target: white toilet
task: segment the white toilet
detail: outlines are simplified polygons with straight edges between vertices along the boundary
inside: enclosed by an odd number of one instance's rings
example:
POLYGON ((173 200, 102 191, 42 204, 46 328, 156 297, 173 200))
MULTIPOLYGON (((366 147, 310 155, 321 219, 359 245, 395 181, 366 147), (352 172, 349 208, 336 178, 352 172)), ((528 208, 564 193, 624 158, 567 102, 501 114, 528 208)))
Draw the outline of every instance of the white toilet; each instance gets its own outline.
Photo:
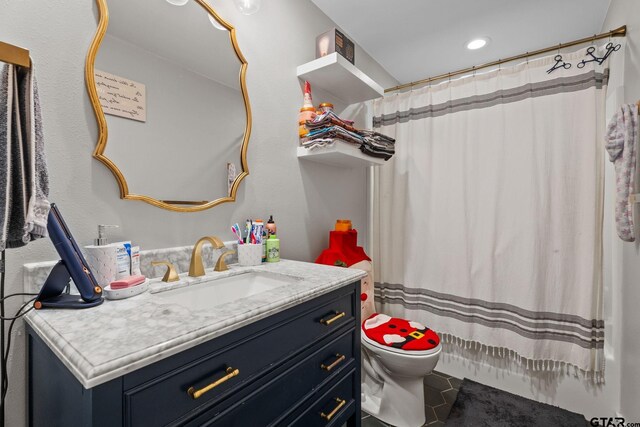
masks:
MULTIPOLYGON (((362 388, 362 410, 385 422, 398 427, 419 427, 425 424, 424 377, 434 369, 438 361, 442 347, 438 340, 437 345, 431 349, 421 350, 411 350, 391 347, 389 341, 393 341, 397 335, 385 335, 386 345, 368 337, 365 332, 366 322, 364 322, 362 331, 363 357, 362 388)), ((378 315, 390 319, 394 319, 384 315, 378 315)), ((417 332, 413 332, 418 336, 423 334, 417 332)), ((414 326, 419 323, 409 322, 414 326)))

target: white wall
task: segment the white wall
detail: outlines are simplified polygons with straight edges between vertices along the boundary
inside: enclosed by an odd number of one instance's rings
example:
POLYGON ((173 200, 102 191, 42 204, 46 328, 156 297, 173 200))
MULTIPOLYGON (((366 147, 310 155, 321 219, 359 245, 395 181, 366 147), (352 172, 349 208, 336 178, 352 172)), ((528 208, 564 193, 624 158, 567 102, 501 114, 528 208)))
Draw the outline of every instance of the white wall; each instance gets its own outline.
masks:
MULTIPOLYGON (((212 0, 212 5, 238 29, 238 42, 249 64, 247 77, 248 91, 253 111, 253 131, 248 154, 250 174, 240 187, 237 203, 222 205, 203 213, 181 214, 158 209, 144 203, 120 200, 116 183, 108 170, 91 156, 97 135, 96 124, 84 85, 84 59, 96 27, 97 9, 92 1, 49 2, 40 0, 0 0, 0 40, 30 48, 37 73, 41 95, 51 187, 50 199, 58 204, 68 224, 81 244, 89 244, 95 236, 97 223, 118 224, 122 227, 112 237, 130 239, 147 249, 193 244, 201 235, 214 234, 227 239, 232 237, 228 229, 232 222, 273 214, 278 226, 283 258, 312 261, 328 243, 328 232, 337 218, 351 218, 362 233, 366 231, 366 169, 345 170, 308 163, 299 163, 295 155, 297 143, 297 115, 302 102, 300 83, 296 77, 296 66, 314 58, 315 37, 334 24, 309 1, 293 0, 264 1, 261 12, 251 16, 240 15, 229 1, 212 0)), ((7 405, 9 426, 24 426, 25 407, 24 334, 22 325, 14 334, 14 346, 9 364, 11 385, 7 405)), ((55 252, 47 239, 33 243, 23 249, 8 251, 7 293, 21 291, 23 263, 56 259, 55 252)), ((385 88, 398 83, 360 49, 356 51, 357 65, 385 88)), ((314 101, 326 99, 320 91, 314 90, 314 101)), ((9 304, 10 312, 15 310, 15 304, 9 304)))
MULTIPOLYGON (((640 302, 640 243, 640 235, 639 231, 640 227, 636 226, 636 243, 618 243, 617 258, 619 279, 621 286, 619 297, 620 303, 619 309, 621 337, 619 358, 621 375, 620 394, 620 413, 630 421, 637 422, 640 418, 640 407, 638 403, 640 396, 640 313, 638 306, 640 302)), ((640 99, 640 3, 636 0, 612 0, 603 28, 607 30, 627 24, 626 48, 624 58, 624 86, 618 96, 620 102, 635 103, 640 99)), ((640 223, 640 216, 636 210, 636 224, 640 223)))

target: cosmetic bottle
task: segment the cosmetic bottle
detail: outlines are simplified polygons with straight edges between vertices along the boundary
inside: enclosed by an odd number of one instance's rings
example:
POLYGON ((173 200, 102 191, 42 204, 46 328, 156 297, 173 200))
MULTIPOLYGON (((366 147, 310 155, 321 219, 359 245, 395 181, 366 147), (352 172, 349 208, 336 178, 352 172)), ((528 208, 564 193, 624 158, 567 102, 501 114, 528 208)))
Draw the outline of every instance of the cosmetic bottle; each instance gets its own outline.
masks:
POLYGON ((268 233, 268 235, 275 235, 276 233, 276 224, 273 219, 273 215, 270 215, 270 217, 266 225, 266 229, 268 233))
POLYGON ((131 274, 134 275, 142 275, 140 268, 140 247, 138 246, 132 246, 131 251, 131 274))
POLYGON ((263 229, 262 246, 262 262, 266 262, 267 260, 267 254, 266 249, 267 245, 268 233, 266 229, 264 231, 263 229))
POLYGON ((280 244, 279 240, 275 234, 269 236, 266 247, 267 253, 267 262, 280 262, 280 244))
POLYGON ((124 241, 111 244, 116 248, 116 279, 122 279, 131 275, 131 241, 124 241))

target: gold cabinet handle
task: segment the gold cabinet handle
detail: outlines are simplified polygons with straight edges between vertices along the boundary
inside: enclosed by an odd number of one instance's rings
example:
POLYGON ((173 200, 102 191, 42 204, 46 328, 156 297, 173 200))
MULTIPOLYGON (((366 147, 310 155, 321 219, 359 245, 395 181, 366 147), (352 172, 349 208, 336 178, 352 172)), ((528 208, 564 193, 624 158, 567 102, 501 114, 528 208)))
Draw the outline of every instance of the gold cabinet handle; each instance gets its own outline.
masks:
POLYGON ((346 359, 345 355, 336 354, 336 360, 334 360, 331 364, 327 365, 324 364, 324 363, 320 365, 321 369, 325 370, 328 372, 335 368, 335 367, 346 359))
POLYGON ((226 375, 223 377, 200 389, 196 390, 193 386, 188 388, 187 392, 193 399, 197 399, 209 391, 236 376, 240 373, 239 369, 235 369, 229 366, 226 370, 226 375))
POLYGON ((347 314, 344 312, 335 312, 335 315, 329 319, 321 319, 320 322, 321 323, 328 326, 329 325, 339 319, 345 316, 347 314))
POLYGON ((347 403, 345 399, 335 398, 335 401, 339 403, 338 404, 328 415, 323 412, 320 413, 321 417, 329 421, 333 418, 340 409, 347 403))

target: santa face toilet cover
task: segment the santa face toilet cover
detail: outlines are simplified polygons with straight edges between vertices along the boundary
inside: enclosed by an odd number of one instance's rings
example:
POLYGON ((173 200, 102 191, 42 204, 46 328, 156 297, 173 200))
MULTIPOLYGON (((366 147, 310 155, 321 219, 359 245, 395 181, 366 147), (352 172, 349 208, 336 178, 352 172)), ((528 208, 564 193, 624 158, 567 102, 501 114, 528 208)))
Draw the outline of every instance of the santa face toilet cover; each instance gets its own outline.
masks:
POLYGON ((375 313, 363 322, 362 327, 363 333, 370 339, 382 345, 405 350, 416 351, 423 351, 432 349, 438 346, 440 340, 437 334, 420 323, 399 318, 393 318, 387 315, 375 313))

